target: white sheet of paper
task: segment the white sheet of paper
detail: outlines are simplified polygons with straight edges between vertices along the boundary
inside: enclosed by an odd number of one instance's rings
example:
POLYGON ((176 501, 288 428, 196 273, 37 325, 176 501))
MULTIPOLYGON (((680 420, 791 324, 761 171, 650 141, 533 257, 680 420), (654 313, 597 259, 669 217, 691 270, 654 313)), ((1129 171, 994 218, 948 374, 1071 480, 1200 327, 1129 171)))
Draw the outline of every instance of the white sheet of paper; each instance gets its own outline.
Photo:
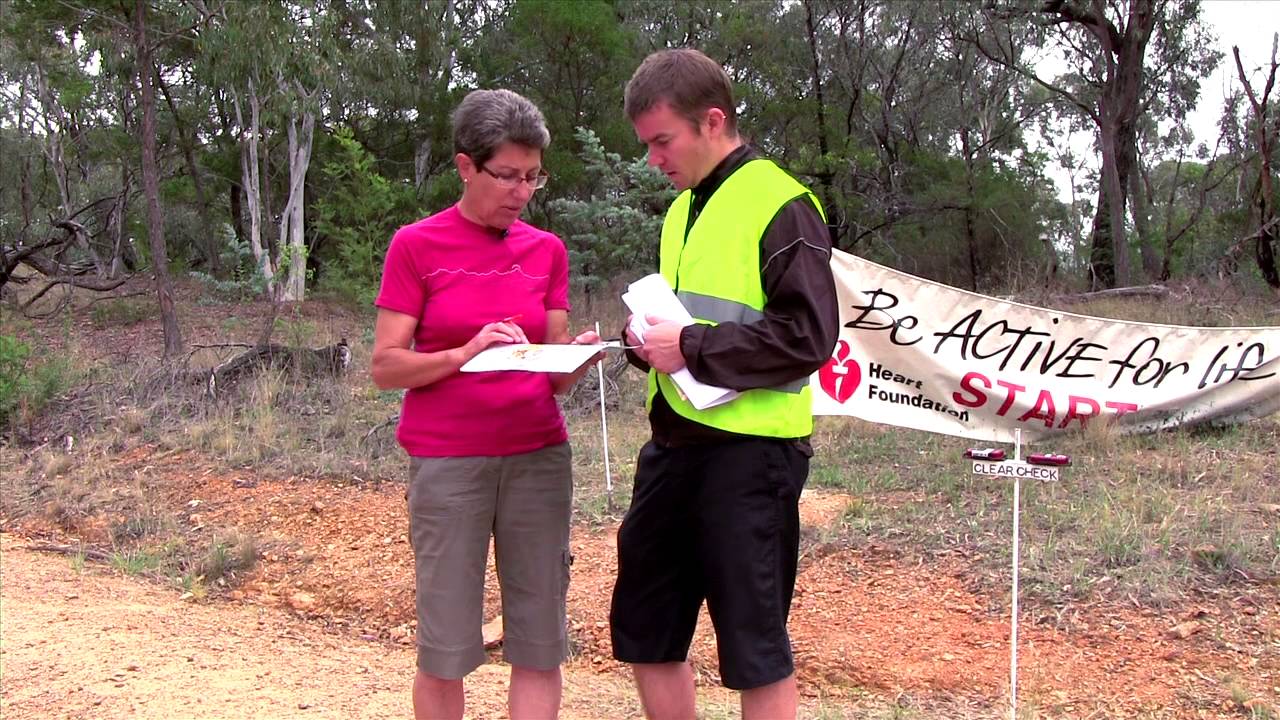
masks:
POLYGON ((569 373, 576 370, 602 350, 617 345, 617 343, 602 343, 589 345, 553 344, 502 344, 494 345, 479 353, 460 368, 462 372, 516 371, 569 373))
MULTIPOLYGON (((665 278, 656 273, 644 277, 630 284, 621 298, 633 314, 631 330, 643 343, 643 332, 649 328, 645 315, 652 315, 688 325, 694 322, 692 317, 680 302, 665 278)), ((729 402, 738 397, 740 393, 730 389, 705 384, 695 379, 686 367, 670 375, 678 389, 695 408, 702 410, 729 402)))

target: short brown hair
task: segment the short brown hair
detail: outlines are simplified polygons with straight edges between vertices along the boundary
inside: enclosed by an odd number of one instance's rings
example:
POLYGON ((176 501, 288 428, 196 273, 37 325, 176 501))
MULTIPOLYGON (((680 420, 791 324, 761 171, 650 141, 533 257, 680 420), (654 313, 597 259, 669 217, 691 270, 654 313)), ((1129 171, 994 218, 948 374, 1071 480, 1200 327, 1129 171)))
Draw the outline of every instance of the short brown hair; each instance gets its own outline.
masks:
POLYGON ((452 121, 455 152, 469 156, 477 166, 484 165, 506 141, 543 151, 550 144, 550 135, 543 116, 535 104, 517 93, 504 89, 492 90, 475 90, 467 94, 452 114, 452 121))
POLYGON ((736 112, 731 83, 723 68, 716 62, 698 50, 687 48, 661 50, 650 54, 636 70, 626 86, 624 108, 628 117, 632 120, 665 101, 675 113, 689 120, 697 128, 703 112, 714 107, 724 111, 727 129, 736 135, 736 112))

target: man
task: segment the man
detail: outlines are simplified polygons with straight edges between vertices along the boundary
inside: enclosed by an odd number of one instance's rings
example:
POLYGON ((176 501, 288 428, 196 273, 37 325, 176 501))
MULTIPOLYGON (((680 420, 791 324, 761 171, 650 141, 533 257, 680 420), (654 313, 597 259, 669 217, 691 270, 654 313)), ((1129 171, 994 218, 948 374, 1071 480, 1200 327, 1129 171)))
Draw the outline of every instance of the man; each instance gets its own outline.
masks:
MULTIPOLYGON (((798 499, 808 472, 812 418, 807 379, 830 355, 839 329, 834 281, 829 266, 831 243, 819 202, 802 184, 760 156, 738 136, 731 84, 723 69, 708 57, 690 48, 654 52, 640 66, 626 86, 625 108, 639 139, 647 146, 649 164, 661 170, 681 192, 667 211, 660 242, 660 270, 698 323, 687 326, 648 316, 642 344, 630 357, 633 363, 649 372, 648 407, 653 439, 640 451, 631 506, 619 530, 619 575, 614 590, 610 624, 615 658, 632 664, 646 716, 652 720, 692 720, 695 716, 694 678, 686 659, 702 601, 706 600, 717 638, 719 664, 724 685, 740 691, 743 720, 794 718, 798 709, 794 665, 786 624, 794 587, 799 541, 798 499), (706 410, 698 410, 680 395, 669 374, 686 367, 699 382, 731 388, 743 393, 733 401, 706 410)), ((642 341, 629 329, 627 339, 632 346, 642 341)))

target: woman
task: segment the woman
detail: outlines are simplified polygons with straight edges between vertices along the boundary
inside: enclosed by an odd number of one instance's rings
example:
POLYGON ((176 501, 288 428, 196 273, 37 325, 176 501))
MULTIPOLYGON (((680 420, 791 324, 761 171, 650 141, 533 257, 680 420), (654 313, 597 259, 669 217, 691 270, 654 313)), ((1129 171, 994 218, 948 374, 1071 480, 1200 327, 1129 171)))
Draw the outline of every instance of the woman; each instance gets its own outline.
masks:
POLYGON ((508 703, 511 718, 556 717, 561 693, 560 666, 566 656, 565 603, 570 559, 568 542, 572 489, 570 455, 565 426, 553 394, 567 390, 590 365, 566 375, 511 372, 459 373, 462 364, 493 343, 594 343, 600 339, 593 331, 569 337, 567 252, 561 240, 518 219, 532 195, 548 181, 540 160, 551 138, 540 111, 528 100, 506 89, 470 92, 452 115, 456 166, 463 183, 463 196, 454 206, 397 231, 388 249, 379 297, 371 373, 379 388, 407 388, 396 437, 412 458, 408 497, 416 576, 418 655, 413 697, 416 718, 462 718, 464 677, 485 660, 482 638, 483 582, 490 533, 494 539, 505 632, 504 657, 512 665, 508 703))

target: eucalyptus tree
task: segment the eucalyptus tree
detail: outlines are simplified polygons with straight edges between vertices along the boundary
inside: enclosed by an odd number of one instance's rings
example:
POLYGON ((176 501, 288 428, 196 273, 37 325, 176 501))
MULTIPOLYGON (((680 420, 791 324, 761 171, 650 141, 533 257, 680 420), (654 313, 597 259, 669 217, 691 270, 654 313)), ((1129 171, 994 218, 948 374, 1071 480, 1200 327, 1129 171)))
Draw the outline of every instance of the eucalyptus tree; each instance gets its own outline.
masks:
POLYGON ((305 191, 318 118, 325 108, 339 62, 331 4, 322 0, 302 0, 286 3, 229 2, 221 8, 217 23, 202 36, 202 48, 208 62, 203 69, 231 91, 231 103, 241 135, 241 180, 249 222, 249 244, 259 275, 273 298, 283 301, 299 301, 305 298, 308 253, 305 219, 305 191), (284 135, 285 199, 274 235, 267 236, 264 219, 277 215, 270 202, 271 175, 264 169, 270 161, 270 140, 284 135))
MULTIPOLYGON (((947 61, 939 46, 941 28, 935 4, 864 0, 856 3, 816 2, 804 3, 805 35, 810 21, 817 28, 810 44, 812 87, 821 79, 825 109, 822 117, 823 134, 814 144, 830 148, 823 161, 832 173, 832 208, 848 226, 841 230, 838 245, 907 270, 929 273, 920 267, 917 241, 924 241, 929 229, 915 223, 920 218, 937 218, 940 207, 919 192, 928 162, 921 162, 948 146, 947 133, 938 132, 945 123, 936 123, 947 61)), ((809 117, 818 117, 809 99, 807 107, 809 117)))
POLYGON ((172 282, 168 270, 168 250, 165 242, 164 223, 159 187, 160 174, 157 158, 156 104, 154 79, 158 72, 154 62, 155 34, 149 18, 151 8, 148 0, 135 0, 132 10, 131 28, 139 90, 141 161, 142 184, 147 206, 148 236, 164 333, 164 353, 166 357, 174 357, 184 351, 184 345, 177 319, 172 282))
POLYGON ((1250 121, 1257 143, 1257 174, 1250 193, 1250 199, 1258 207, 1258 229, 1251 238, 1255 240, 1255 256, 1262 278, 1274 289, 1280 291, 1280 267, 1277 263, 1275 244, 1280 232, 1280 221, 1276 208, 1277 199, 1273 179, 1273 154, 1280 139, 1280 120, 1271 120, 1273 113, 1280 116, 1272 96, 1276 84, 1278 64, 1277 57, 1280 33, 1273 33, 1271 53, 1261 88, 1255 88, 1243 64, 1238 47, 1232 48, 1237 74, 1249 103, 1250 121))
POLYGON ((1199 0, 1118 0, 1108 3, 1073 0, 1019 0, 984 12, 992 26, 1029 21, 1043 31, 1045 46, 1060 54, 1068 66, 1067 72, 1055 78, 1043 77, 1032 64, 1033 59, 999 42, 999 33, 979 35, 979 45, 988 56, 1017 70, 1053 93, 1077 123, 1093 131, 1101 161, 1097 199, 1091 232, 1090 273, 1093 287, 1108 287, 1131 282, 1127 215, 1140 156, 1138 152, 1139 124, 1145 117, 1155 122, 1182 122, 1198 95, 1200 82, 1217 64, 1221 55, 1211 47, 1211 36, 1201 20, 1199 0))
POLYGON ((45 153, 54 170, 59 212, 53 224, 82 240, 81 249, 90 259, 98 281, 85 281, 75 272, 63 272, 58 255, 49 263, 38 263, 33 255, 24 260, 44 272, 49 283, 27 303, 58 282, 104 290, 120 283, 113 278, 124 250, 126 211, 135 166, 140 177, 147 206, 147 238, 163 329, 166 357, 178 354, 183 346, 168 269, 168 251, 160 192, 163 159, 158 155, 155 78, 164 73, 155 60, 157 49, 192 31, 181 5, 167 0, 86 0, 45 3, 15 0, 6 6, 4 30, 6 48, 14 49, 25 64, 42 112, 45 153), (104 232, 88 233, 80 217, 106 217, 99 223, 113 240, 113 261, 106 264, 87 236, 100 237, 104 232), (86 197, 85 188, 100 188, 106 177, 117 186, 97 200, 86 197), (136 137, 131 143, 121 140, 126 133, 136 137))
POLYGON ((706 49, 718 37, 720 27, 726 14, 744 4, 726 0, 710 0, 706 2, 689 2, 685 0, 616 0, 614 6, 621 23, 631 30, 641 56, 657 50, 672 47, 691 47, 706 49))
MULTIPOLYGON (((970 40, 983 26, 979 18, 966 7, 945 2, 939 8, 940 34, 945 73, 941 102, 930 104, 935 108, 945 108, 947 116, 939 119, 941 127, 952 135, 951 153, 958 153, 963 164, 963 190, 957 213, 962 220, 961 235, 971 288, 978 291, 980 280, 1008 273, 1021 262, 1033 257, 1043 272, 1032 281, 1056 280, 1059 266, 1059 243, 1055 233, 1047 229, 1039 218, 1056 215, 1051 184, 1043 173, 1043 159, 1029 151, 1024 134, 1048 108, 1030 89, 1028 81, 1012 69, 986 59, 970 40)), ((1024 28, 1014 25, 1001 28, 1006 44, 1025 44, 1033 40, 1024 28)))
POLYGON ((475 82, 475 74, 467 65, 467 50, 490 31, 503 6, 484 0, 444 0, 424 3, 401 0, 346 0, 333 8, 343 23, 336 33, 343 60, 330 85, 329 111, 332 125, 351 128, 358 142, 378 159, 383 174, 390 178, 408 178, 427 205, 448 201, 434 197, 451 195, 457 188, 438 187, 452 162, 450 112, 467 87, 475 82))
POLYGON ((546 203, 557 197, 586 195, 590 190, 572 138, 577 127, 591 127, 606 148, 635 147, 634 135, 622 111, 624 85, 640 59, 634 36, 621 20, 612 3, 605 0, 584 0, 568 3, 551 0, 516 0, 498 4, 500 11, 486 34, 462 53, 465 64, 474 71, 477 87, 506 87, 529 97, 542 110, 553 138, 543 160, 553 178, 549 188, 537 194, 530 208, 537 222, 551 222, 546 203))
POLYGON ((275 68, 275 83, 281 103, 281 113, 287 140, 288 191, 285 205, 281 213, 279 237, 283 249, 279 262, 288 264, 287 278, 280 289, 279 300, 300 302, 305 296, 308 250, 305 231, 305 187, 313 149, 317 116, 322 112, 340 60, 335 30, 336 15, 325 0, 304 0, 288 4, 288 26, 295 31, 284 36, 286 63, 275 68))
MULTIPOLYGON (((46 201, 31 155, 16 153, 10 158, 21 165, 19 197, 23 226, 19 232, 26 236, 37 225, 36 236, 47 235, 60 223, 71 229, 81 206, 86 200, 86 187, 92 169, 86 131, 95 118, 93 79, 85 69, 84 46, 85 25, 90 20, 74 6, 36 2, 32 0, 11 0, 6 3, 0 25, 5 60, 3 92, 18 135, 37 142, 43 158, 40 167, 51 182, 57 196, 46 201), (37 218, 45 213, 51 220, 47 225, 37 218)), ((100 276, 106 272, 103 261, 84 233, 78 230, 71 232, 74 244, 100 276)))
MULTIPOLYGON (((756 86, 755 95, 772 99, 744 102, 745 107, 761 106, 768 131, 762 143, 796 159, 795 168, 813 177, 828 201, 829 214, 839 219, 838 245, 891 265, 951 283, 976 287, 995 268, 1032 256, 1045 259, 1051 269, 1054 253, 1032 212, 1047 194, 1038 159, 1026 154, 1021 130, 1036 111, 1027 103, 1022 82, 980 57, 964 39, 972 30, 971 9, 955 3, 866 0, 856 3, 810 0, 800 3, 776 3, 772 26, 792 40, 784 47, 777 40, 761 41, 746 86, 756 86), (776 56, 784 67, 769 66, 776 56)), ((755 6, 758 25, 768 17, 762 6, 755 6)))

